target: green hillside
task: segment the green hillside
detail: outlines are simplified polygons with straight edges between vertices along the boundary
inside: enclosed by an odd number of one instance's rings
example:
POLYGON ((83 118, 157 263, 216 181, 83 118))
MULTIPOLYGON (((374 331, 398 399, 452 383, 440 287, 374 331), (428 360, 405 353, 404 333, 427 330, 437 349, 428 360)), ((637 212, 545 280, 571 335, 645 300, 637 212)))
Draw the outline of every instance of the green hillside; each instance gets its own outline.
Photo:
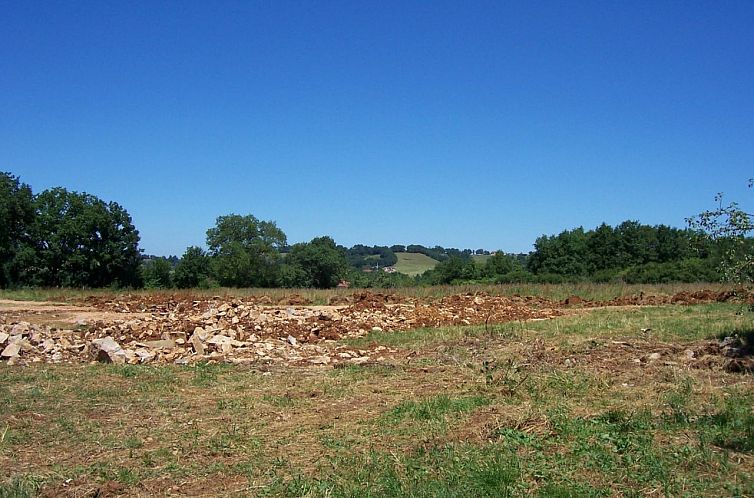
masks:
POLYGON ((476 264, 480 266, 484 266, 489 258, 492 256, 490 255, 483 255, 479 254, 481 255, 472 255, 472 258, 476 264))
POLYGON ((423 254, 419 253, 396 253, 398 260, 395 267, 398 272, 412 276, 418 275, 430 269, 433 269, 438 263, 438 261, 423 254))

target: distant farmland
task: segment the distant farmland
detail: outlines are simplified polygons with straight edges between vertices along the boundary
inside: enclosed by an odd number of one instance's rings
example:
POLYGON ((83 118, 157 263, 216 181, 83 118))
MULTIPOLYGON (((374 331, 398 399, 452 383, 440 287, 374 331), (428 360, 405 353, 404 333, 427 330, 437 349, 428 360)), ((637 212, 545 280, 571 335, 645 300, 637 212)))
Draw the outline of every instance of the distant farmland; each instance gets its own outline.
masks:
POLYGON ((472 258, 477 265, 484 266, 489 258, 492 256, 488 254, 480 254, 478 255, 472 255, 472 258))
POLYGON ((438 263, 438 261, 421 253, 396 253, 398 260, 395 267, 398 272, 412 276, 418 275, 426 271, 434 268, 438 263))

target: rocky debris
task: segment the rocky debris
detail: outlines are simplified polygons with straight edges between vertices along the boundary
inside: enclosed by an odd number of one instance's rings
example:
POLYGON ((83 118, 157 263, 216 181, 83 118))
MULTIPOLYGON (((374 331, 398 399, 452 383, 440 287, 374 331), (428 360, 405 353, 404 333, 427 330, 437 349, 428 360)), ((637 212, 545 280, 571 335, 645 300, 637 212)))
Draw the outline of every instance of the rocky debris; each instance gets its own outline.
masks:
POLYGON ((126 362, 126 353, 116 341, 112 337, 108 336, 104 338, 91 340, 91 350, 94 356, 98 361, 106 363, 117 363, 122 364, 126 362))
POLYGON ((336 295, 329 298, 328 304, 332 306, 348 305, 353 301, 350 297, 342 295, 336 295))
MULTIPOLYGON (((549 319, 566 313, 563 307, 578 304, 582 306, 615 305, 617 300, 595 303, 573 296, 562 303, 531 296, 492 296, 481 292, 427 299, 361 291, 348 295, 337 295, 330 301, 348 304, 335 306, 303 306, 310 301, 298 295, 286 297, 283 305, 272 305, 269 297, 200 297, 188 295, 150 294, 88 297, 84 300, 90 307, 108 312, 108 319, 88 319, 85 325, 71 323, 71 330, 30 323, 22 319, 20 311, 0 313, 0 355, 4 359, 16 359, 22 362, 79 362, 95 360, 117 363, 191 363, 199 361, 221 361, 316 365, 359 364, 389 358, 392 353, 375 347, 361 350, 346 347, 334 341, 385 331, 398 332, 417 328, 459 325, 479 325, 517 321, 549 319)), ((642 295, 620 299, 628 303, 667 303, 708 299, 712 300, 749 299, 748 294, 701 292, 673 296, 655 297, 642 295)), ((732 342, 715 346, 719 355, 731 356, 741 346, 732 342)), ((710 352, 692 351, 689 361, 699 361, 710 352)), ((660 360, 669 359, 668 352, 663 352, 660 360)), ((681 357, 683 350, 679 349, 673 358, 681 357)), ((647 357, 644 361, 663 362, 647 357)))
POLYGON ((568 306, 570 306, 581 305, 584 301, 581 297, 574 295, 567 298, 563 301, 563 305, 568 306))
POLYGON ((287 296, 279 300, 278 303, 280 305, 295 305, 304 306, 312 304, 311 300, 296 294, 292 294, 294 295, 287 296))
POLYGON ((0 355, 5 358, 9 358, 18 357, 21 350, 21 345, 17 342, 13 342, 5 347, 0 355))

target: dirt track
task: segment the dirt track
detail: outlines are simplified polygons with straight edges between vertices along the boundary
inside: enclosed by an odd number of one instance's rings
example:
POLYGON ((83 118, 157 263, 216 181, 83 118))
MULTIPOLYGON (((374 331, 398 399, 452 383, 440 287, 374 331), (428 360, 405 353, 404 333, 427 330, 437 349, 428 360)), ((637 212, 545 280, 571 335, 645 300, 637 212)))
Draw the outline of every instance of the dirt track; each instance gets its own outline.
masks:
POLYGON ((13 363, 38 362, 78 362, 95 360, 128 363, 168 362, 187 363, 203 360, 228 361, 239 363, 332 364, 337 363, 361 363, 382 359, 396 352, 381 345, 359 350, 335 341, 363 336, 373 331, 401 331, 418 328, 491 324, 551 318, 593 307, 700 303, 750 300, 750 296, 731 292, 698 291, 693 293, 684 292, 671 296, 629 296, 601 302, 586 301, 575 295, 561 302, 535 297, 513 297, 490 296, 483 293, 450 296, 437 299, 410 298, 389 294, 361 292, 348 297, 338 296, 327 306, 312 306, 300 296, 292 295, 275 304, 265 297, 227 298, 195 298, 165 294, 87 298, 77 305, 51 303, 0 301, 0 344, 4 358, 13 363))

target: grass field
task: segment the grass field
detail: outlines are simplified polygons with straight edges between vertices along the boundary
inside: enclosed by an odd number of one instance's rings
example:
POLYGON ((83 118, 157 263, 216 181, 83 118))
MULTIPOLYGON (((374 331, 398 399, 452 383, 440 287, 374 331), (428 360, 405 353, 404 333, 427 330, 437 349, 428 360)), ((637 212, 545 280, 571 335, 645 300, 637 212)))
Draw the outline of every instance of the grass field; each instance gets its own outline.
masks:
POLYGON ((484 255, 482 254, 478 255, 474 254, 476 255, 472 255, 472 258, 476 264, 480 266, 484 266, 489 258, 490 260, 491 255, 484 255))
POLYGON ((418 275, 426 271, 434 268, 438 263, 438 261, 421 253, 396 253, 398 260, 395 266, 398 272, 412 276, 418 275))
POLYGON ((552 320, 485 327, 458 327, 416 330, 404 333, 377 332, 349 342, 354 345, 378 343, 400 351, 387 361, 342 369, 254 367, 207 364, 192 366, 33 365, 25 367, 0 366, 0 496, 100 496, 133 495, 371 497, 588 496, 754 496, 754 376, 729 372, 713 366, 688 368, 678 358, 685 350, 735 332, 750 334, 753 319, 734 304, 598 309, 552 320), (653 352, 661 355, 657 361, 646 360, 653 352))

